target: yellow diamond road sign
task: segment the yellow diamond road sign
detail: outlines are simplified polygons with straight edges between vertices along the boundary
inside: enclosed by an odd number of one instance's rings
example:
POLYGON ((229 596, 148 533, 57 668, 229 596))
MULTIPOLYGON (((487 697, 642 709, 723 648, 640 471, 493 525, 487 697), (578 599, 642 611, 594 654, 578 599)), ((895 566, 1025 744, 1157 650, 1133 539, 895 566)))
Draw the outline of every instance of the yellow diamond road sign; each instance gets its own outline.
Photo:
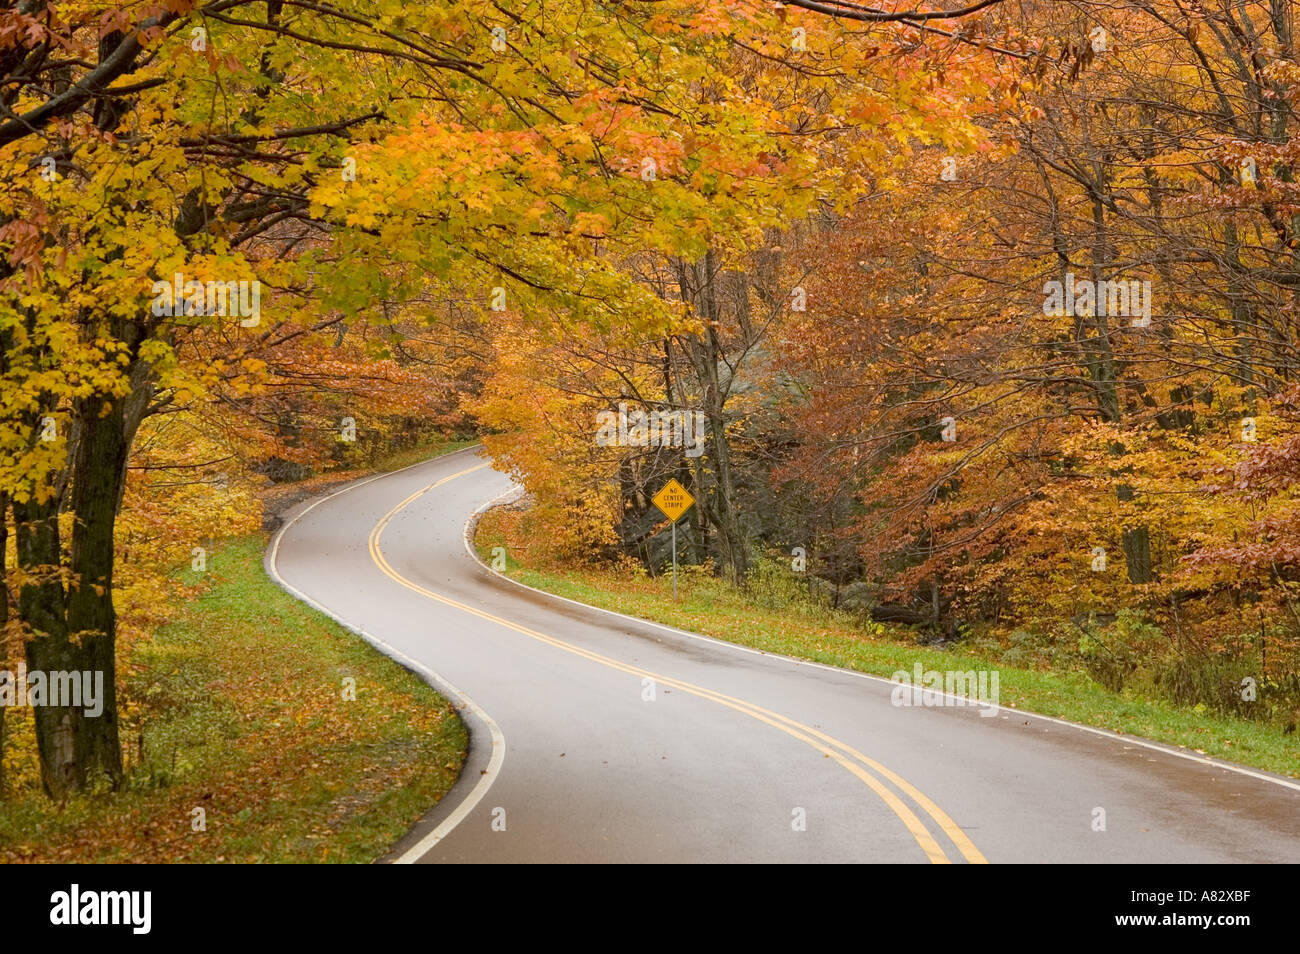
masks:
POLYGON ((694 499, 676 479, 672 479, 654 496, 652 503, 674 522, 693 505, 694 499))

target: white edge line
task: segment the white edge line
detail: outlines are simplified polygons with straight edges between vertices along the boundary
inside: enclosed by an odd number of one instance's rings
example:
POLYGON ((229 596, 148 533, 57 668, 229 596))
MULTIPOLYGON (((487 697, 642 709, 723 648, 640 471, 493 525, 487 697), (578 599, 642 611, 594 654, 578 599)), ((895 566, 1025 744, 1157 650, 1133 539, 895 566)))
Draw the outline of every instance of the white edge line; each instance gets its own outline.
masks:
MULTIPOLYGON (((486 564, 474 549, 470 536, 470 530, 477 518, 509 496, 519 494, 522 488, 517 487, 487 502, 470 516, 466 526, 465 542, 467 551, 476 562, 491 574, 526 590, 557 600, 685 637, 710 643, 718 647, 784 661, 793 665, 818 668, 893 686, 900 684, 881 676, 752 648, 585 603, 536 588, 509 577, 486 564)), ((1104 737, 1108 739, 1138 746, 1268 782, 1300 792, 1300 783, 1282 777, 1185 751, 1154 741, 1008 706, 995 706, 995 710, 1030 717, 1104 737)), ((962 700, 963 705, 973 707, 979 704, 962 697, 943 692, 945 699, 962 700)))
MULTIPOLYGON (((474 787, 462 800, 455 810, 432 831, 394 860, 392 864, 413 864, 426 854, 454 829, 475 808, 499 775, 505 756, 505 736, 495 721, 468 696, 436 672, 406 655, 381 639, 350 623, 290 584, 279 574, 276 562, 281 536, 298 520, 319 505, 337 496, 384 477, 389 477, 442 458, 436 457, 394 471, 369 477, 317 499, 283 524, 276 532, 267 551, 265 566, 273 581, 285 591, 361 637, 381 652, 417 674, 443 695, 458 700, 461 708, 486 725, 491 737, 491 755, 487 766, 474 787)), ((473 747, 473 734, 466 726, 469 746, 473 747)), ((474 450, 482 445, 475 445, 462 450, 474 450)))

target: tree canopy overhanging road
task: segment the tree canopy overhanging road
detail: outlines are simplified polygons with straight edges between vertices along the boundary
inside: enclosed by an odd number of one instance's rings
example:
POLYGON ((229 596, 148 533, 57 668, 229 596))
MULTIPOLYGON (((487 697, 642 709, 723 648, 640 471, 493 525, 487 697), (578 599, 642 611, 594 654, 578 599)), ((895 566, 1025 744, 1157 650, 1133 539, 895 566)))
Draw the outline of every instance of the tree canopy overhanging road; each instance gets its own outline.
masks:
POLYGON ((283 509, 325 487, 479 441, 492 464, 459 476, 430 463, 311 504, 279 538, 289 587, 341 616, 453 695, 463 681, 478 763, 402 858, 484 857, 493 852, 745 857, 1031 858, 1272 858, 1291 836, 1272 840, 1300 762, 1300 58, 1294 0, 708 0, 456 0, 25 0, 0 7, 0 856, 22 860, 372 858, 454 782, 463 728, 426 686, 266 584, 256 557, 283 509), (529 595, 476 567, 440 536, 416 553, 419 521, 445 536, 507 478, 527 504, 492 514, 487 525, 535 579, 580 578, 587 591, 648 614, 661 594, 701 599, 691 623, 716 634, 727 606, 748 599, 768 614, 754 645, 856 666, 866 659, 954 659, 951 673, 916 668, 913 689, 748 652, 529 595), (395 733, 420 752, 402 760, 366 747, 381 733, 366 705, 315 712, 331 694, 296 692, 350 651, 389 677, 395 733), (1185 746, 1181 754, 1009 711, 931 704, 937 696, 997 695, 1000 674, 1051 712, 1185 746), (230 706, 224 686, 258 681, 238 617, 248 610, 267 624, 263 655, 304 674, 230 706), (301 783, 346 738, 347 779, 301 783), (327 824, 321 799, 364 805, 381 788, 398 797, 327 824), (285 710, 305 731, 297 745, 258 745, 285 710), (231 823, 172 830, 196 797, 231 823), (721 836, 712 843, 669 833, 668 817, 721 836), (363 529, 348 502, 392 504, 363 529), (273 792, 303 811, 258 814, 273 792), (446 478, 422 495, 407 484, 424 473, 446 478), (1197 752, 1261 769, 1218 767, 1197 752))

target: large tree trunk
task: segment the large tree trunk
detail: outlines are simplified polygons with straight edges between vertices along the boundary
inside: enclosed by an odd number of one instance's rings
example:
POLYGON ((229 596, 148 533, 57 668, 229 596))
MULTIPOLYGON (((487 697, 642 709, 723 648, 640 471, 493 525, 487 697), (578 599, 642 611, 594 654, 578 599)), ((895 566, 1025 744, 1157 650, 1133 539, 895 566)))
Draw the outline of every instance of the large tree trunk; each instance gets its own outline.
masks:
POLYGON ((33 709, 44 787, 51 797, 61 798, 100 777, 115 786, 122 776, 115 688, 115 652, 116 618, 113 603, 114 524, 128 452, 125 399, 97 395, 76 401, 77 437, 71 449, 69 506, 74 519, 67 564, 68 584, 65 596, 60 566, 61 547, 56 503, 14 505, 20 560, 27 572, 37 571, 39 579, 22 587, 19 610, 33 634, 25 649, 29 671, 82 673, 90 681, 103 680, 99 715, 87 715, 87 706, 41 705, 33 709))
POLYGON ((120 780, 122 769, 118 730, 115 684, 115 653, 116 617, 113 604, 114 522, 125 477, 128 448, 125 415, 126 399, 98 395, 78 401, 77 412, 82 430, 74 453, 70 504, 75 517, 70 550, 71 577, 67 607, 68 632, 78 634, 80 669, 103 673, 104 687, 103 712, 96 718, 84 718, 76 727, 77 783, 81 785, 98 773, 106 776, 115 784, 120 780))
MULTIPOLYGON (((19 611, 29 633, 25 655, 29 672, 79 671, 91 667, 87 652, 69 638, 66 599, 61 576, 58 507, 54 500, 39 502, 31 500, 13 503, 18 560, 25 574, 18 597, 19 611)), ((42 705, 32 707, 43 782, 46 792, 56 799, 85 784, 84 747, 77 742, 85 734, 82 725, 86 720, 80 707, 42 705)))
POLYGON ((74 401, 68 463, 56 481, 52 501, 41 505, 14 505, 21 567, 39 572, 37 585, 23 587, 19 612, 33 636, 25 647, 29 670, 89 673, 88 679, 103 681, 98 715, 87 715, 85 706, 41 706, 33 708, 44 788, 56 799, 102 778, 115 787, 123 777, 116 698, 116 616, 113 604, 114 526, 123 496, 129 450, 154 392, 152 366, 138 358, 138 348, 145 335, 145 325, 126 321, 114 329, 114 337, 128 344, 132 358, 125 395, 96 394, 74 401), (65 560, 57 522, 58 511, 70 510, 74 521, 65 560))

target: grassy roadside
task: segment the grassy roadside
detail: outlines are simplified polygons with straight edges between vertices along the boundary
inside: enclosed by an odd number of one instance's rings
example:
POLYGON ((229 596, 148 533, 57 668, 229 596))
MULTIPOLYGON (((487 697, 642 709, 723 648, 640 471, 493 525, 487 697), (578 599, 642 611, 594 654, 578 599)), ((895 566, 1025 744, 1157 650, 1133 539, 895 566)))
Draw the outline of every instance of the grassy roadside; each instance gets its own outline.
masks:
MULTIPOLYGON (((1277 727, 1111 692, 1080 672, 1057 672, 1008 667, 1004 662, 964 649, 938 650, 916 646, 907 632, 875 625, 880 635, 865 634, 863 624, 849 615, 766 590, 758 600, 706 574, 684 573, 679 579, 679 601, 673 603, 669 578, 635 577, 607 570, 543 571, 518 564, 507 547, 506 575, 530 586, 577 601, 773 653, 888 677, 900 669, 910 672, 918 661, 925 670, 998 670, 1001 704, 1183 747, 1196 752, 1293 777, 1300 777, 1300 735, 1286 735, 1277 727)), ((494 511, 483 516, 475 542, 481 556, 489 561, 492 548, 507 543, 494 511)))
MULTIPOLYGON (((78 796, 57 807, 31 787, 11 792, 0 804, 0 862, 370 862, 385 852, 454 785, 464 758, 467 734, 450 704, 425 683, 351 633, 278 589, 261 568, 267 535, 260 533, 225 542, 209 559, 206 573, 181 572, 192 598, 174 605, 170 622, 132 648, 122 672, 124 723, 144 727, 127 739, 129 778, 118 792, 100 797, 78 796), (201 816, 207 830, 195 830, 201 816)), ((389 470, 468 445, 459 443, 405 454, 389 470)), ((10 710, 7 731, 30 732, 30 710, 10 710)))
POLYGON ((433 448, 426 446, 418 446, 396 452, 383 458, 376 470, 382 472, 390 472, 402 469, 435 457, 444 455, 476 445, 481 441, 477 438, 444 441, 433 448))

